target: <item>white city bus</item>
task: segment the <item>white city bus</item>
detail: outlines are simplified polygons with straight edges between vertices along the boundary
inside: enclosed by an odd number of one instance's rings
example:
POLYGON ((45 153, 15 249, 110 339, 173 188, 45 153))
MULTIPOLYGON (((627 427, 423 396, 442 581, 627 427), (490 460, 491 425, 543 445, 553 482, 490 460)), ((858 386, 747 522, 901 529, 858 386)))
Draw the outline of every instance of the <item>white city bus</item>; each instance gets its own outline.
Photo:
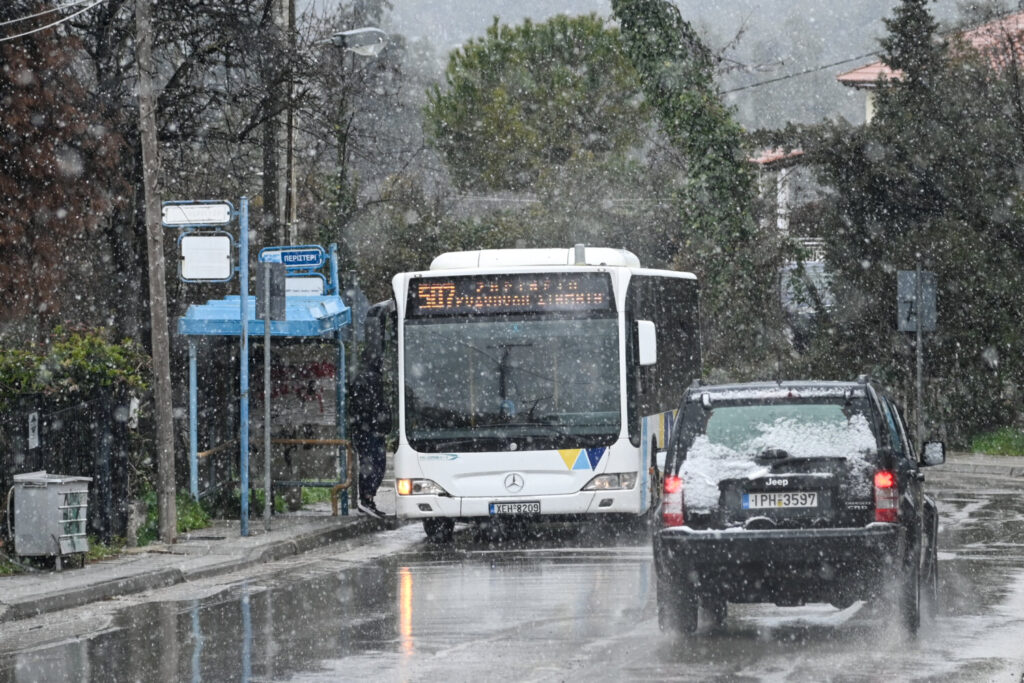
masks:
POLYGON ((691 273, 641 268, 638 258, 627 250, 577 247, 566 249, 511 249, 445 253, 433 260, 429 271, 401 273, 393 277, 398 331, 398 442, 394 460, 399 518, 421 518, 432 541, 450 540, 455 521, 483 521, 498 516, 544 517, 619 514, 642 515, 655 505, 660 494, 658 452, 665 448, 673 415, 683 391, 700 372, 697 280, 691 273))

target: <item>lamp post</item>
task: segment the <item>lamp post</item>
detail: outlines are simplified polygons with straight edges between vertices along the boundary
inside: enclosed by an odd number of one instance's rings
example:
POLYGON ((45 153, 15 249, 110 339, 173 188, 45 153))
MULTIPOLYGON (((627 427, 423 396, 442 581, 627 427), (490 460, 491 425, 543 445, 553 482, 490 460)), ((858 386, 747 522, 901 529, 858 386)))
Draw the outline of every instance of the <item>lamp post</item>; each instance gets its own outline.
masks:
MULTIPOLYGON (((387 33, 377 27, 362 27, 334 33, 329 39, 319 42, 328 43, 345 51, 367 57, 376 57, 385 48, 388 37, 387 33)), ((294 155, 293 112, 291 102, 291 82, 289 82, 289 98, 287 130, 286 214, 289 242, 294 245, 299 243, 297 220, 297 185, 295 176, 294 155)))
POLYGON ((334 33, 328 41, 333 45, 362 56, 373 57, 378 55, 385 47, 388 35, 382 30, 375 27, 365 27, 334 33))

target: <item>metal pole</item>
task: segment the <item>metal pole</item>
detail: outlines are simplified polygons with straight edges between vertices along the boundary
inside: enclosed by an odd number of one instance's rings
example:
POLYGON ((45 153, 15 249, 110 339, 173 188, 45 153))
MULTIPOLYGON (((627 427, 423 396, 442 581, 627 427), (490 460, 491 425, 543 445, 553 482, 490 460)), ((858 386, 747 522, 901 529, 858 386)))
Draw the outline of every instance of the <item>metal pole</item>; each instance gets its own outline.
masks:
POLYGON ((198 481, 198 466, 197 409, 197 359, 196 342, 191 336, 189 342, 189 453, 190 475, 190 493, 194 501, 199 500, 198 481))
POLYGON ((922 330, 924 322, 923 317, 923 291, 921 261, 920 254, 917 254, 915 285, 916 334, 916 389, 917 401, 915 446, 919 449, 923 441, 924 422, 923 415, 923 335, 922 330))
POLYGON ((327 294, 332 295, 341 296, 340 288, 338 264, 338 248, 336 243, 329 244, 329 263, 330 281, 327 294))
POLYGON ((248 258, 248 197, 242 197, 240 201, 239 217, 240 229, 239 251, 240 287, 240 321, 241 325, 240 358, 240 413, 239 417, 240 467, 240 496, 241 500, 240 521, 240 536, 248 536, 249 496, 249 384, 248 305, 248 279, 249 275, 248 258))
POLYGON ((271 430, 270 426, 271 414, 271 364, 271 354, 270 350, 271 340, 271 263, 264 263, 264 352, 263 356, 264 364, 264 418, 263 423, 264 445, 264 495, 265 499, 263 514, 265 531, 271 531, 271 512, 273 505, 273 500, 271 474, 271 430))
MULTIPOLYGON (((347 373, 346 366, 346 351, 340 328, 336 333, 336 337, 338 345, 338 365, 336 375, 336 397, 338 430, 339 438, 343 440, 347 438, 346 377, 347 373)), ((347 473, 349 465, 347 448, 340 447, 339 456, 341 467, 341 474, 347 473)), ((341 491, 341 514, 344 516, 348 514, 348 507, 349 503, 348 490, 341 491)))

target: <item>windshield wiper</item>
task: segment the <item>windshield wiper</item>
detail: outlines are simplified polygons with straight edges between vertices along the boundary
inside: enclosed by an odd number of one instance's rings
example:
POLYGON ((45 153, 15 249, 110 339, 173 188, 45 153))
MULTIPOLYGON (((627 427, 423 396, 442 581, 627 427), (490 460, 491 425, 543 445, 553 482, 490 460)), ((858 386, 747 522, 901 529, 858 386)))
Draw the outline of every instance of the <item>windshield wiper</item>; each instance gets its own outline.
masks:
MULTIPOLYGON (((473 437, 468 437, 452 439, 450 438, 440 438, 434 439, 426 438, 421 440, 428 442, 433 446, 442 449, 449 449, 468 444, 474 444, 484 439, 492 439, 495 437, 483 436, 477 436, 473 437)), ((410 441, 420 441, 420 439, 410 439, 410 441)))
POLYGON ((780 465, 798 462, 833 461, 841 459, 834 456, 812 455, 814 456, 794 456, 785 451, 777 449, 769 449, 754 456, 755 462, 762 465, 770 465, 774 467, 780 465))
POLYGON ((564 426, 550 422, 538 422, 521 423, 516 423, 511 426, 526 428, 540 428, 547 431, 549 434, 552 433, 561 436, 568 436, 572 433, 567 430, 564 426))

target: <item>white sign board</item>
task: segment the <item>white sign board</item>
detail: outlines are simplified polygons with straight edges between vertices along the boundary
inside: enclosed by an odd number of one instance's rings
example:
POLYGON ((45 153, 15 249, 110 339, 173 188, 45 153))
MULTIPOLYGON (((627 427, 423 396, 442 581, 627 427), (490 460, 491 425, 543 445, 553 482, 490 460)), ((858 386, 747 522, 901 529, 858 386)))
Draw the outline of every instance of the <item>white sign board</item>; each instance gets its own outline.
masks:
POLYGON ((28 417, 28 449, 30 450, 39 448, 40 444, 39 435, 39 412, 31 412, 28 417))
POLYGON ((180 275, 183 281, 226 281, 232 279, 232 244, 230 235, 226 233, 220 234, 183 234, 180 239, 181 255, 180 275))
POLYGON ((898 321, 898 332, 916 332, 919 319, 922 332, 934 332, 936 328, 937 315, 936 296, 937 289, 935 272, 921 271, 921 300, 917 301, 917 271, 903 270, 897 271, 898 321))
POLYGON ((212 202, 208 203, 180 204, 166 203, 162 206, 162 225, 169 227, 182 227, 201 226, 224 225, 231 222, 231 205, 226 202, 212 202))
POLYGON ((313 276, 295 276, 286 278, 285 284, 286 288, 286 296, 323 296, 324 292, 324 279, 315 275, 313 276))

